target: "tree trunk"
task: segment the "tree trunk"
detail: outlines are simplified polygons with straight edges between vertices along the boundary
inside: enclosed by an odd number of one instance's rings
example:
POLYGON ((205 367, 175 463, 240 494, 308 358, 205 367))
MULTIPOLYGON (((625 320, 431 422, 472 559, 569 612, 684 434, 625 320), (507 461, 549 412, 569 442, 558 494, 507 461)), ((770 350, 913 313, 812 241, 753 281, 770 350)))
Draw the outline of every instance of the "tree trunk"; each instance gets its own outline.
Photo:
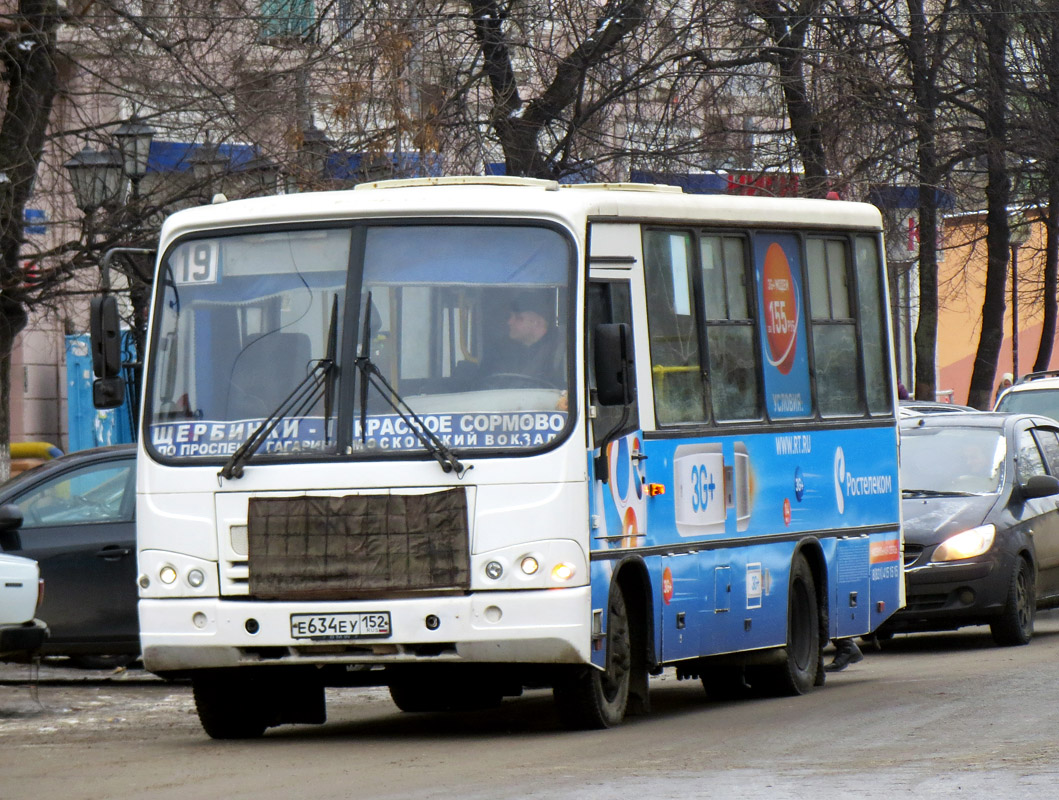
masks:
POLYGON ((941 177, 938 164, 936 119, 939 101, 934 77, 928 63, 926 18, 922 0, 908 0, 909 22, 908 50, 913 93, 916 99, 915 117, 917 150, 917 170, 919 177, 918 215, 919 231, 918 256, 919 311, 915 335, 915 360, 914 397, 919 400, 934 401, 937 395, 935 360, 938 318, 938 273, 937 252, 938 230, 938 197, 941 177))
POLYGON ((1010 4, 1004 0, 994 0, 976 13, 985 48, 984 123, 986 138, 987 174, 986 198, 987 202, 986 231, 987 269, 982 314, 982 327, 968 394, 968 404, 976 408, 987 409, 991 406, 996 367, 1003 339, 1003 326, 1006 303, 1005 290, 1010 252, 1010 233, 1008 219, 1008 205, 1010 198, 1010 179, 1007 167, 1007 120, 1008 80, 1006 54, 1010 28, 1010 4))
POLYGON ((484 69, 490 81, 494 103, 492 123, 504 153, 507 174, 543 178, 558 178, 557 168, 540 149, 540 135, 545 126, 559 119, 561 114, 575 101, 589 71, 604 62, 626 36, 645 22, 645 0, 610 0, 601 11, 599 24, 561 61, 551 82, 540 95, 524 105, 518 90, 511 54, 502 25, 502 10, 496 0, 469 0, 476 38, 483 57, 484 69))
POLYGON ((1050 364, 1057 323, 1057 292, 1059 292, 1059 163, 1053 162, 1050 168, 1047 193, 1045 261, 1043 279, 1043 315, 1041 336, 1037 354, 1033 366, 1033 371, 1047 370, 1050 364))
POLYGON ((818 0, 802 0, 795 15, 785 12, 775 0, 757 0, 753 6, 756 12, 765 22, 775 46, 771 58, 777 69, 787 114, 803 169, 802 193, 809 197, 825 197, 830 187, 824 146, 817 111, 809 98, 804 71, 806 29, 812 15, 819 5, 818 0))
POLYGON ((31 192, 42 152, 57 81, 55 62, 55 33, 59 21, 57 5, 52 0, 19 0, 19 14, 14 18, 17 28, 6 41, 2 56, 7 90, 6 107, 0 129, 0 229, 0 379, 0 477, 8 477, 10 470, 10 363, 15 336, 26 325, 25 290, 20 254, 23 239, 24 209, 31 192))
MULTIPOLYGON (((1050 157, 1044 159, 1047 166, 1046 229, 1045 261, 1043 279, 1043 314, 1041 338, 1032 371, 1048 370, 1050 364, 1057 323, 1057 293, 1059 289, 1059 157, 1050 153, 1050 157)), ((1047 113, 1050 124, 1045 135, 1047 151, 1055 151, 1054 135, 1059 128, 1059 13, 1053 4, 1049 4, 1047 13, 1050 21, 1050 45, 1046 71, 1048 104, 1047 113)))

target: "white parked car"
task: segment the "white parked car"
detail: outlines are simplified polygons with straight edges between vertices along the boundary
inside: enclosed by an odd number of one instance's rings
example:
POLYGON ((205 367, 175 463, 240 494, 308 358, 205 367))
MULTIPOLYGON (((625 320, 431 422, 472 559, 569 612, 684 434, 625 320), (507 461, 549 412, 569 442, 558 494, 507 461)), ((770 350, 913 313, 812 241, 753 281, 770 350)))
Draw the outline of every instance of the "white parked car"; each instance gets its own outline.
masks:
POLYGON ((1032 373, 1020 377, 1016 383, 1003 392, 997 400, 994 410, 1007 413, 1030 413, 1041 414, 1059 420, 1059 371, 1052 370, 1032 373))
POLYGON ((39 651, 48 633, 46 624, 34 618, 42 597, 43 585, 39 576, 38 562, 26 558, 0 553, 0 660, 24 660, 39 651))

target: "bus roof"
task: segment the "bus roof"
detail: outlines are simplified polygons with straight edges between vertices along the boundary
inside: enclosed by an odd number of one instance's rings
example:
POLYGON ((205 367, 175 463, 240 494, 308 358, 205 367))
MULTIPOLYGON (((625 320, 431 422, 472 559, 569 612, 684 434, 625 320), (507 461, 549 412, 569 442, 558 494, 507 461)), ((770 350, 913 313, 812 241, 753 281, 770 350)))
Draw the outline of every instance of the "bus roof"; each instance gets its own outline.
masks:
POLYGON ((678 187, 651 184, 611 183, 561 185, 549 180, 496 176, 452 176, 366 183, 349 190, 270 196, 201 206, 174 213, 163 226, 163 242, 195 230, 300 222, 335 221, 346 219, 425 216, 464 217, 510 217, 567 220, 576 226, 585 219, 621 222, 680 222, 692 224, 817 227, 831 229, 881 230, 881 213, 870 204, 830 200, 687 194, 678 187))

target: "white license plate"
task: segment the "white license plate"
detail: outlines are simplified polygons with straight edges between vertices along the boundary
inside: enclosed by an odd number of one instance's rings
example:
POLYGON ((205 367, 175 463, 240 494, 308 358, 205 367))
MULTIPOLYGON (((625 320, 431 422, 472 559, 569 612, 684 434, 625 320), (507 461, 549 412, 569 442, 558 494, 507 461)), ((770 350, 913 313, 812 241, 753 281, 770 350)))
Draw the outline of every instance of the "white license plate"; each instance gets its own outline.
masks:
POLYGON ((321 640, 369 638, 374 637, 386 637, 391 635, 390 612, 360 612, 354 613, 303 614, 292 614, 290 618, 291 638, 321 640))

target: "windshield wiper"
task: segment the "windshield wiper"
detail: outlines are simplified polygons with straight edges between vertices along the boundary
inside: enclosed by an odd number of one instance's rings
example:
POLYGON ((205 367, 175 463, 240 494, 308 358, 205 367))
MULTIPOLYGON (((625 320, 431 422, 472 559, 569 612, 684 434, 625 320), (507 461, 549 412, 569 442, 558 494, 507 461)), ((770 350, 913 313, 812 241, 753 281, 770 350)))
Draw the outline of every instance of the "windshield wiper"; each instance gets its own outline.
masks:
POLYGON ((304 415, 324 395, 324 443, 328 443, 330 422, 333 400, 334 377, 337 373, 335 361, 337 342, 336 320, 337 316, 337 295, 332 303, 326 357, 316 361, 312 369, 295 387, 292 391, 262 422, 232 454, 219 472, 219 477, 231 480, 243 477, 243 467, 257 451, 272 432, 284 418, 304 415))
POLYGON ((360 351, 354 362, 361 375, 360 394, 360 419, 361 443, 366 444, 368 385, 372 385, 399 416, 431 456, 437 460, 445 473, 454 472, 460 480, 473 465, 464 465, 453 451, 435 434, 428 429, 424 422, 386 379, 370 357, 372 294, 369 290, 364 310, 364 321, 360 351))

